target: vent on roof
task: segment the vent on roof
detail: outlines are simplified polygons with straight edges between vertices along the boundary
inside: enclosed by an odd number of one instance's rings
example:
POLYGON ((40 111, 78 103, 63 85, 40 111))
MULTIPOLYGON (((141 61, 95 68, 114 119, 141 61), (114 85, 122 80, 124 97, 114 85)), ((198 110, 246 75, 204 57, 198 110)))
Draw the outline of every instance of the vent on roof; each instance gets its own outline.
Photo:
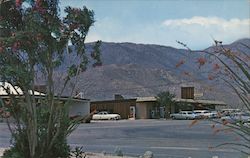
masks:
POLYGON ((123 96, 119 94, 115 94, 114 96, 115 100, 123 100, 125 98, 123 96))

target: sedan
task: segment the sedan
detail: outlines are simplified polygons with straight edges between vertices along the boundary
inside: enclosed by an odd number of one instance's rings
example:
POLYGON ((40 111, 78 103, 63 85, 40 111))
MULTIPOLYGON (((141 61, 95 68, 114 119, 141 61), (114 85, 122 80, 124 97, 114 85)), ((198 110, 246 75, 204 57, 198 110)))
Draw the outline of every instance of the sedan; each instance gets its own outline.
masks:
POLYGON ((117 120, 121 119, 121 116, 118 114, 111 114, 106 111, 102 111, 98 113, 93 115, 92 118, 94 120, 117 120))
POLYGON ((198 115, 191 111, 181 111, 178 113, 170 114, 170 117, 173 119, 195 119, 199 116, 198 115))
POLYGON ((246 113, 242 113, 243 112, 239 113, 234 113, 228 116, 221 117, 221 119, 222 121, 226 121, 230 123, 250 123, 250 114, 246 113))

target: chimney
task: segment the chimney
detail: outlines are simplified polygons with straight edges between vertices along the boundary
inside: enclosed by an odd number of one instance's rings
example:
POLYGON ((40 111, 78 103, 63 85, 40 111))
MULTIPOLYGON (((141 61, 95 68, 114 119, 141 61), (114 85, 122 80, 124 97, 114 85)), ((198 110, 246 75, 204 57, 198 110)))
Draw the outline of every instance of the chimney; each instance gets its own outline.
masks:
POLYGON ((194 87, 181 87, 181 98, 184 99, 194 99, 194 87))
POLYGON ((124 99, 123 96, 119 94, 115 94, 114 96, 115 100, 123 100, 124 99))

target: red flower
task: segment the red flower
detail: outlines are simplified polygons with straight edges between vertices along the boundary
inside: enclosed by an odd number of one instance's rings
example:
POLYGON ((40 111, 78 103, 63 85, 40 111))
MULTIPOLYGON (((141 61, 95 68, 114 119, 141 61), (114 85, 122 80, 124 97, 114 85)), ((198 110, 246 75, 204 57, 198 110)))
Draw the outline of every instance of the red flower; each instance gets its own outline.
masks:
POLYGON ((2 117, 7 118, 11 117, 10 116, 10 112, 4 112, 2 115, 2 117))
POLYGON ((185 63, 185 61, 184 60, 180 60, 176 65, 177 68, 185 63))
POLYGON ((69 26, 70 30, 74 30, 78 28, 79 26, 80 25, 73 23, 75 24, 70 24, 69 26))
POLYGON ((39 33, 36 37, 37 40, 39 41, 43 39, 43 38, 42 34, 39 33))
POLYGON ((36 7, 39 8, 40 8, 42 4, 42 0, 37 0, 36 3, 36 7))
POLYGON ((215 129, 213 133, 215 135, 221 131, 221 129, 215 129))
POLYGON ((193 120, 189 126, 190 127, 191 127, 199 122, 197 121, 199 120, 193 120))
POLYGON ((215 79, 214 78, 212 75, 208 75, 208 79, 211 80, 215 79))
POLYGON ((199 67, 204 65, 206 63, 206 59, 202 57, 200 58, 198 58, 197 61, 199 63, 199 67))
POLYGON ((47 10, 45 10, 47 9, 42 6, 43 4, 42 5, 43 1, 43 0, 36 0, 35 6, 36 7, 32 8, 41 14, 45 14, 47 10))
POLYGON ((213 130, 215 128, 215 124, 212 124, 211 127, 213 130))
POLYGON ((21 45, 19 41, 18 41, 14 43, 12 47, 12 50, 15 51, 20 48, 20 44, 21 45))
POLYGON ((21 7, 22 3, 22 0, 16 0, 16 7, 19 7, 17 8, 21 7))
POLYGON ((226 120, 224 120, 222 121, 223 125, 227 125, 229 122, 226 120))
POLYGON ((4 47, 0 46, 0 53, 2 53, 4 49, 2 48, 4 47))
POLYGON ((220 65, 216 63, 216 64, 213 65, 213 70, 216 71, 219 69, 220 69, 220 65))

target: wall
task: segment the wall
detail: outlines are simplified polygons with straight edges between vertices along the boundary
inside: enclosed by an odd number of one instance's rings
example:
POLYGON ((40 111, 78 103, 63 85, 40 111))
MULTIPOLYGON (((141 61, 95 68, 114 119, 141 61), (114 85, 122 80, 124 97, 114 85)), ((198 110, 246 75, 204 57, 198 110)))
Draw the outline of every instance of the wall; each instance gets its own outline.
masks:
POLYGON ((89 101, 77 101, 73 100, 72 102, 71 100, 69 111, 69 116, 74 116, 78 115, 85 116, 89 114, 90 114, 90 105, 89 101))
POLYGON ((154 101, 150 102, 152 101, 147 101, 143 102, 137 102, 136 105, 136 118, 139 119, 148 119, 152 118, 151 114, 152 110, 155 110, 156 102, 154 101))
POLYGON ((135 106, 136 104, 135 99, 122 99, 124 100, 119 100, 101 101, 91 102, 91 111, 95 111, 93 110, 100 111, 107 111, 111 113, 116 113, 120 115, 122 119, 128 119, 128 118, 130 114, 130 106, 135 106))
POLYGON ((147 119, 149 117, 148 114, 148 109, 145 103, 141 102, 140 103, 136 103, 136 119, 147 119))

